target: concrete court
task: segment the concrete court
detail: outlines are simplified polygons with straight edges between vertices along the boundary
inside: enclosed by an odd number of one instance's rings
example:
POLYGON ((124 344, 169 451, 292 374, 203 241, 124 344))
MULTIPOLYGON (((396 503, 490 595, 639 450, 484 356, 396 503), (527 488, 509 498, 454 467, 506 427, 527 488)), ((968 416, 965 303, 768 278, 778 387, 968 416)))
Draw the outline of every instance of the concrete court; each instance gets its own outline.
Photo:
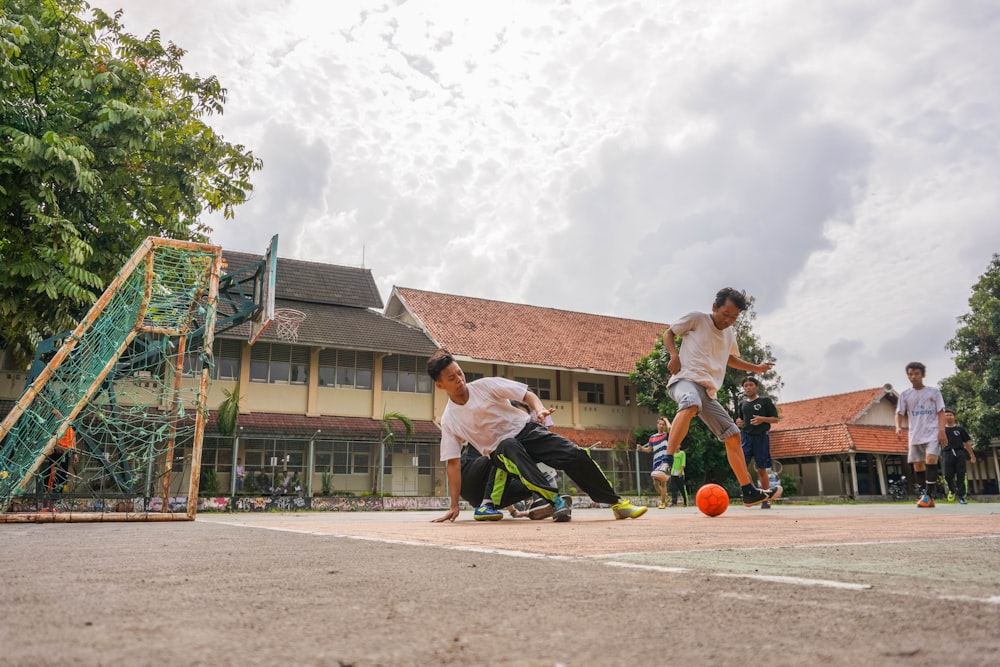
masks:
POLYGON ((201 514, 195 523, 0 524, 0 563, 7 586, 0 598, 0 665, 437 665, 728 665, 762 661, 770 665, 1000 665, 1000 504, 940 505, 928 511, 905 504, 778 506, 769 511, 732 506, 721 518, 703 517, 693 508, 652 509, 638 521, 614 521, 609 509, 576 510, 570 524, 508 518, 492 524, 475 523, 467 511, 454 524, 429 523, 439 512, 201 514))

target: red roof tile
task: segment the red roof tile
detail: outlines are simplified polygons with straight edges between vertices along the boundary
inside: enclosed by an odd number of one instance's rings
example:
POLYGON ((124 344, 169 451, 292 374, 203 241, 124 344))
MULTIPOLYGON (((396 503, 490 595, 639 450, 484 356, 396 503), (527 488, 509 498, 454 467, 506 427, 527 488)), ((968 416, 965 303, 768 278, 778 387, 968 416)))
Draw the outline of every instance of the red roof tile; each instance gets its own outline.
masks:
POLYGON ((771 430, 771 451, 774 458, 789 458, 848 453, 852 451, 861 453, 894 454, 907 453, 906 438, 897 438, 893 425, 861 425, 853 423, 883 399, 895 403, 896 393, 888 386, 780 404, 781 419, 771 430))
MULTIPOLYGON (((287 435, 309 437, 318 429, 322 430, 321 439, 341 438, 345 439, 378 438, 380 434, 380 421, 368 418, 358 417, 325 416, 309 417, 299 414, 284 414, 257 412, 239 415, 239 424, 244 430, 244 435, 287 435)), ((414 431, 413 440, 424 442, 436 442, 440 440, 440 430, 432 421, 412 420, 414 431)), ((393 429, 401 439, 405 432, 401 423, 393 421, 393 429)), ((212 410, 207 426, 208 431, 215 432, 215 414, 212 410)))
POLYGON ((597 444, 598 449, 609 449, 620 443, 633 444, 632 431, 620 429, 607 429, 597 428, 575 429, 571 427, 550 426, 549 430, 566 438, 581 447, 590 447, 597 444))
POLYGON ((667 328, 666 324, 597 315, 396 287, 394 293, 437 343, 456 356, 499 363, 573 369, 593 369, 601 372, 626 374, 635 370, 635 362, 650 353, 659 335, 667 328))
POLYGON ((772 457, 777 459, 839 454, 846 454, 850 452, 884 454, 905 454, 907 450, 907 438, 896 438, 894 427, 882 426, 864 426, 840 424, 779 431, 772 431, 770 440, 772 457))
POLYGON ((888 400, 893 400, 895 393, 885 387, 880 387, 847 393, 779 404, 781 419, 772 429, 772 434, 781 431, 826 425, 848 424, 853 422, 869 408, 887 396, 888 400))

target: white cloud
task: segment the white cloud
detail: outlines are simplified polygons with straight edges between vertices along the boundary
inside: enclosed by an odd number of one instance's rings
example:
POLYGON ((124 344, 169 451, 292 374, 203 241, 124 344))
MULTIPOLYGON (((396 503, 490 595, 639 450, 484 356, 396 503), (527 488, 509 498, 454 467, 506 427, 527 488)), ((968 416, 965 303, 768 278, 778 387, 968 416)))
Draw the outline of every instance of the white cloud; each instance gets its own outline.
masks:
POLYGON ((666 322, 692 309, 707 309, 717 288, 732 283, 757 297, 757 333, 776 350, 787 400, 905 381, 904 363, 920 358, 936 380, 953 372, 945 347, 973 284, 1000 245, 996 184, 1000 179, 1000 90, 996 86, 1000 56, 1000 9, 991 2, 839 3, 763 0, 716 4, 658 0, 627 3, 447 2, 176 1, 97 0, 106 10, 124 6, 126 26, 140 35, 154 27, 187 50, 186 69, 217 75, 230 92, 225 115, 212 121, 227 139, 250 146, 265 162, 252 201, 238 210, 236 221, 214 220, 216 241, 234 249, 260 252, 273 232, 280 232, 282 255, 371 267, 386 297, 392 284, 666 322))

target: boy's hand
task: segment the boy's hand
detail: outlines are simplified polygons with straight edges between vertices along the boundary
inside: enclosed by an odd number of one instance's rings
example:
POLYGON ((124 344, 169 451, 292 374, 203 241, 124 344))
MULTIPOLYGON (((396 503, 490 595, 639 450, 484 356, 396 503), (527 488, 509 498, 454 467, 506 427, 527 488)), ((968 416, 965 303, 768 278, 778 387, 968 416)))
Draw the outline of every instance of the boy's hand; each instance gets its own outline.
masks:
POLYGON ((676 375, 681 369, 681 364, 678 356, 674 356, 672 355, 669 360, 667 366, 668 369, 672 375, 676 375))
POLYGON ((770 362, 765 362, 757 365, 756 372, 761 373, 765 373, 773 368, 774 363, 770 362))

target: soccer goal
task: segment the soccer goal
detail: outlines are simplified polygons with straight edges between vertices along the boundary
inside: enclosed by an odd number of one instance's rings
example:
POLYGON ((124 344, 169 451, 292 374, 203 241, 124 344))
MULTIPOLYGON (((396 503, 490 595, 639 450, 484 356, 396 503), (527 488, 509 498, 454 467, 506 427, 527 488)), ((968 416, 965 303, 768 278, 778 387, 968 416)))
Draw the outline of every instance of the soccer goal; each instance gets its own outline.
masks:
POLYGON ((150 237, 139 247, 78 326, 59 341, 0 426, 0 521, 100 521, 193 519, 197 510, 202 440, 208 414, 206 404, 212 363, 212 347, 223 255, 219 246, 150 237))

